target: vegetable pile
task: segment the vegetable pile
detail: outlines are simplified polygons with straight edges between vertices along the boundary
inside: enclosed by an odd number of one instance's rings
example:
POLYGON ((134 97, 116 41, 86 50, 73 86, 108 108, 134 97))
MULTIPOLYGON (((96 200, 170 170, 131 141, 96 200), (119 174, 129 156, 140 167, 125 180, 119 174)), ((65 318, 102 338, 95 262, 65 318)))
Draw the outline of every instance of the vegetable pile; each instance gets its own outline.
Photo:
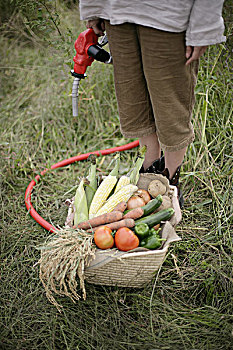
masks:
POLYGON ((115 160, 115 165, 111 172, 98 184, 96 169, 96 160, 94 155, 90 155, 90 166, 88 176, 81 180, 76 192, 73 203, 71 206, 66 225, 78 229, 85 230, 87 233, 94 234, 94 242, 99 249, 109 249, 115 247, 120 250, 125 251, 131 250, 139 246, 150 249, 156 249, 161 247, 162 241, 159 234, 161 222, 169 220, 174 213, 171 199, 166 195, 167 189, 165 185, 157 179, 150 182, 148 189, 138 188, 139 172, 144 160, 146 151, 146 145, 139 149, 139 153, 136 161, 127 175, 119 176, 120 156, 118 154, 115 160))
POLYGON ((114 248, 126 252, 139 246, 148 249, 157 249, 161 247, 163 240, 160 236, 160 226, 161 222, 169 220, 174 213, 171 201, 166 191, 164 184, 159 185, 152 180, 147 190, 138 187, 139 173, 145 157, 146 147, 144 146, 139 151, 138 157, 127 175, 119 176, 120 157, 118 153, 115 162, 114 168, 102 181, 98 181, 96 165, 96 158, 93 154, 89 158, 90 165, 87 177, 81 179, 73 199, 69 203, 68 214, 64 228, 59 229, 55 234, 49 236, 45 243, 39 247, 42 256, 38 262, 40 266, 40 279, 45 289, 47 298, 61 311, 62 306, 56 301, 54 295, 67 296, 74 301, 80 298, 77 292, 77 275, 79 278, 84 300, 86 296, 84 281, 84 269, 95 256, 97 248, 104 250, 114 248))

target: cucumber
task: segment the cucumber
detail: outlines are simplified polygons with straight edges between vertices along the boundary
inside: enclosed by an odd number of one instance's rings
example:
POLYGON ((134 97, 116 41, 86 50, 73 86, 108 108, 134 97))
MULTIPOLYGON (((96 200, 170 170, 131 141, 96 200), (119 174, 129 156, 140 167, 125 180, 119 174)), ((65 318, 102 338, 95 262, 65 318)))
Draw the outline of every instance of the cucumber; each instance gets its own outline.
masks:
POLYGON ((144 206, 142 206, 142 208, 144 212, 143 217, 144 217, 152 213, 162 204, 162 200, 163 200, 161 195, 158 195, 157 197, 151 200, 144 206))
POLYGON ((166 221, 169 220, 174 213, 175 212, 173 208, 169 208, 160 211, 154 214, 149 215, 145 217, 135 220, 135 225, 140 224, 138 223, 143 223, 147 224, 150 228, 158 224, 162 221, 166 221))

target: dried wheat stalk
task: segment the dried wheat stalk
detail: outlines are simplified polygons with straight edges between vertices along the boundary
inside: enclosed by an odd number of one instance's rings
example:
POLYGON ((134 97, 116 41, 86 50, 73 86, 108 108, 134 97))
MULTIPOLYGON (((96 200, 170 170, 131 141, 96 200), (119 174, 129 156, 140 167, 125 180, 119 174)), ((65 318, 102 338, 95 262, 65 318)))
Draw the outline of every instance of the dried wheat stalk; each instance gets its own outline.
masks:
POLYGON ((58 231, 47 239, 47 240, 43 246, 38 247, 41 251, 41 257, 38 263, 40 266, 40 279, 45 289, 47 298, 61 312, 62 306, 58 304, 53 294, 54 293, 61 296, 68 296, 73 302, 82 298, 77 293, 77 276, 79 277, 80 283, 80 287, 83 293, 83 298, 86 299, 86 293, 84 281, 84 266, 88 264, 95 254, 95 246, 93 243, 93 235, 88 234, 82 230, 77 230, 65 228, 58 231))

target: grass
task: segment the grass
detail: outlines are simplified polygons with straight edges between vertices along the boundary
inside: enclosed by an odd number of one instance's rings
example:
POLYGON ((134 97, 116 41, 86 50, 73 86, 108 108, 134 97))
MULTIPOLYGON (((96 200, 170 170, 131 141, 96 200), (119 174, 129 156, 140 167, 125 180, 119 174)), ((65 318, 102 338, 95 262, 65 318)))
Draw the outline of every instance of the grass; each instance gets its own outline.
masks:
MULTIPOLYGON (((48 237, 48 233, 33 220, 27 212, 24 203, 24 193, 28 184, 40 171, 63 159, 89 151, 107 148, 129 142, 121 136, 117 114, 117 105, 114 91, 112 67, 95 62, 88 70, 88 78, 81 82, 79 118, 72 118, 71 95, 72 78, 69 73, 69 67, 63 62, 72 61, 74 41, 79 31, 83 29, 77 21, 78 15, 72 10, 57 8, 63 13, 61 27, 62 33, 68 25, 71 29, 64 44, 54 32, 50 47, 38 37, 32 37, 30 42, 23 40, 18 36, 2 36, 0 49, 2 58, 0 68, 2 84, 0 92, 1 102, 0 180, 1 216, 1 282, 0 286, 1 304, 0 323, 1 327, 0 348, 6 350, 65 350, 117 349, 144 350, 227 350, 232 348, 233 328, 232 220, 232 98, 231 94, 232 78, 230 72, 232 65, 230 54, 231 42, 229 37, 227 44, 209 48, 201 63, 196 91, 196 102, 193 119, 196 136, 195 141, 189 147, 182 170, 181 180, 185 198, 182 223, 176 229, 183 241, 173 244, 159 274, 143 289, 132 289, 86 285, 87 299, 79 301, 75 304, 67 298, 58 298, 63 307, 61 315, 48 301, 39 279, 37 262, 40 254, 36 247, 48 237)), ((62 225, 66 216, 65 198, 73 195, 80 176, 85 172, 85 161, 46 174, 33 193, 31 202, 42 217, 56 225, 62 225)), ((135 150, 122 153, 122 174, 126 171, 129 163, 135 156, 135 150)), ((100 168, 104 173, 110 165, 111 156, 98 158, 100 168)))

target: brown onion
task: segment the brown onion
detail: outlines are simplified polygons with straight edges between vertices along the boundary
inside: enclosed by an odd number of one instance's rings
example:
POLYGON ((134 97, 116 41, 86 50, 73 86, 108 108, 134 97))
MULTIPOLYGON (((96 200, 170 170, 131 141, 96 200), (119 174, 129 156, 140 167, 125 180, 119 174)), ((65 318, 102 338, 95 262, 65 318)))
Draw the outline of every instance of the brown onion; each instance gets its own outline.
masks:
POLYGON ((142 197, 138 196, 134 196, 136 195, 133 196, 128 200, 127 205, 127 210, 132 209, 144 206, 146 204, 142 197))
POLYGON ((135 194, 135 195, 141 197, 144 201, 146 205, 151 199, 151 197, 148 191, 143 189, 138 189, 136 193, 135 194))

